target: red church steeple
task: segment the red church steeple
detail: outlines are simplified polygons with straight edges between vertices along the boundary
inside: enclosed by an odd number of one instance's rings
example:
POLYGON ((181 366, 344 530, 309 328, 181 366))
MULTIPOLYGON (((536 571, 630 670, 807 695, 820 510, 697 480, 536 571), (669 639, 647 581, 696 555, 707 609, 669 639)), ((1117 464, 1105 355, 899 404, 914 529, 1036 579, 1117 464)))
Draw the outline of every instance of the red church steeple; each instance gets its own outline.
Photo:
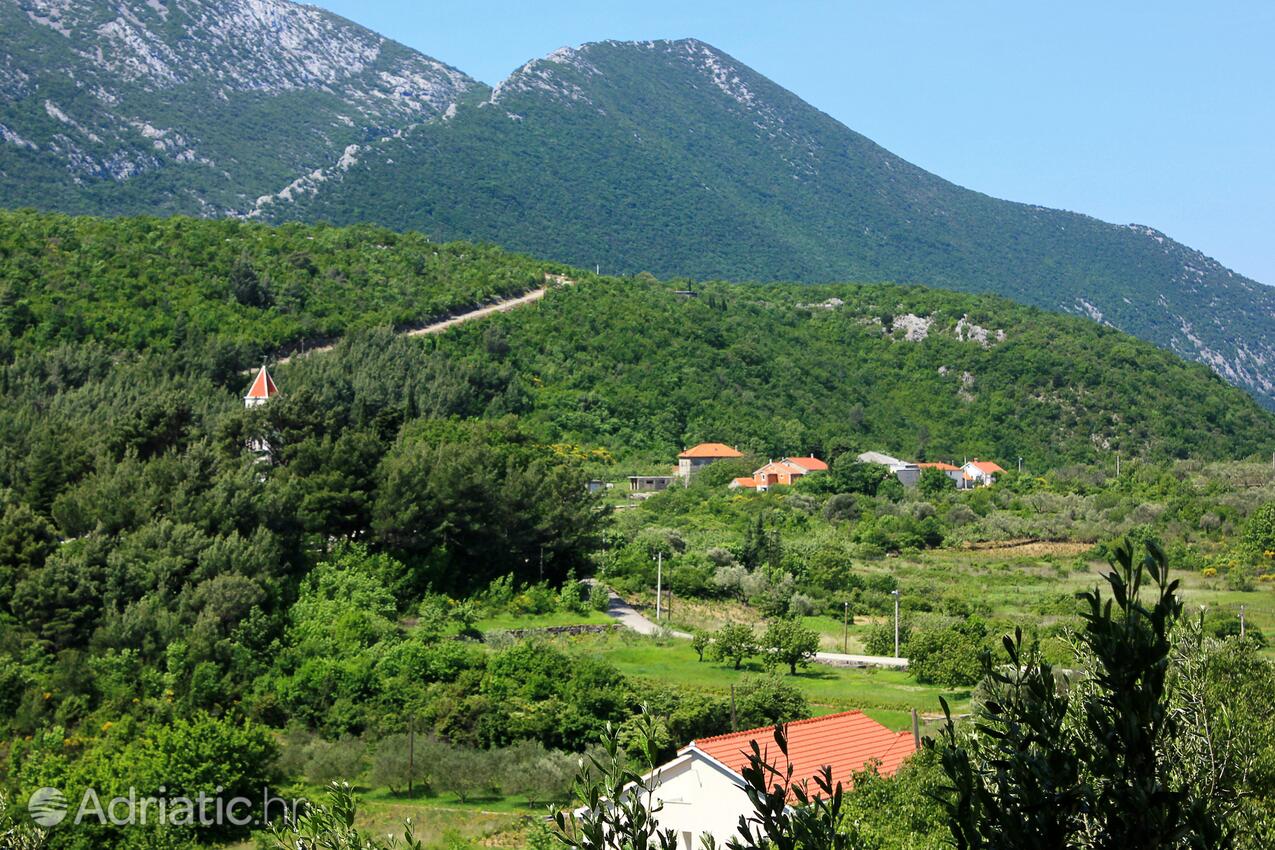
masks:
POLYGON ((256 376, 244 398, 246 407, 255 407, 263 404, 279 392, 264 363, 256 376))

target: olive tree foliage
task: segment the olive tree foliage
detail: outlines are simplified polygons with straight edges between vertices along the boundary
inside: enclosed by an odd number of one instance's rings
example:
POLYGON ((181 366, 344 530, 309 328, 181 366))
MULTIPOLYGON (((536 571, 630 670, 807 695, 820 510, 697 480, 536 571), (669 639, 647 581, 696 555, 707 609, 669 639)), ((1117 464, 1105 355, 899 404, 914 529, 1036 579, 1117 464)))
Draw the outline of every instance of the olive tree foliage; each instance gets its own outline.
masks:
POLYGON ((301 808, 292 816, 272 821, 260 845, 273 850, 425 850, 422 842, 414 837, 411 819, 405 821, 402 840, 392 835, 382 838, 358 829, 354 826, 356 807, 353 791, 347 783, 333 783, 326 788, 326 802, 311 802, 301 808))
POLYGON ((7 795, 0 793, 0 846, 8 850, 42 850, 46 845, 47 834, 32 824, 25 811, 14 807, 12 801, 7 795))
POLYGON ((1174 740, 1170 760, 1178 777, 1197 796, 1207 801, 1214 814, 1231 825, 1237 847, 1254 850, 1275 846, 1275 664, 1261 654, 1261 644, 1250 637, 1242 640, 1236 636, 1220 639, 1210 636, 1202 616, 1185 625, 1175 647, 1173 674, 1173 709, 1180 719, 1182 733, 1174 740))
POLYGON ((621 746, 618 731, 608 723, 600 752, 582 759, 573 794, 583 805, 578 815, 555 807, 552 812, 554 837, 563 845, 574 850, 677 850, 677 841, 673 830, 660 830, 656 816, 661 808, 652 795, 660 777, 654 773, 657 751, 658 731, 655 718, 644 712, 638 721, 636 745, 647 773, 646 778, 631 766, 621 746))
POLYGON ((1021 630, 1004 639, 1005 664, 987 664, 990 694, 978 710, 972 733, 959 733, 949 716, 935 747, 950 784, 945 801, 953 839, 958 850, 981 848, 1155 850, 1162 848, 1229 848, 1233 839, 1202 795, 1175 773, 1171 757, 1183 730, 1179 714, 1172 709, 1168 682, 1172 656, 1171 633, 1183 616, 1177 581, 1170 581, 1165 555, 1157 544, 1148 542, 1146 556, 1138 560, 1127 541, 1116 547, 1108 575, 1109 596, 1097 588, 1082 594, 1084 627, 1078 636, 1084 673, 1069 685, 1022 640, 1021 630), (1150 605, 1142 602, 1145 589, 1150 589, 1150 605))

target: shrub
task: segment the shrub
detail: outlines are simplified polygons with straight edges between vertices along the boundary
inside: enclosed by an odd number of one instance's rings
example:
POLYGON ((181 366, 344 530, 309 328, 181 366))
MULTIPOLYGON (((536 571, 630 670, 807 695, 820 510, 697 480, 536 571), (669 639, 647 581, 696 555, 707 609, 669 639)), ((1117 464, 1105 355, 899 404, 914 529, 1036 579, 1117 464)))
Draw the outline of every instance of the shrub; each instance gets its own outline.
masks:
POLYGON ((770 675, 745 678, 736 690, 736 726, 743 729, 754 728, 806 718, 810 715, 810 707, 804 695, 799 688, 786 682, 781 676, 770 675))
POLYGON ((711 649, 713 659, 732 661, 734 669, 739 670, 744 660, 756 655, 759 650, 753 629, 745 624, 735 623, 727 623, 714 634, 711 649))
POLYGON ((819 649, 819 634, 813 630, 803 626, 796 619, 782 619, 773 621, 769 624, 761 640, 761 647, 773 662, 787 665, 791 675, 796 675, 798 665, 805 666, 819 649))

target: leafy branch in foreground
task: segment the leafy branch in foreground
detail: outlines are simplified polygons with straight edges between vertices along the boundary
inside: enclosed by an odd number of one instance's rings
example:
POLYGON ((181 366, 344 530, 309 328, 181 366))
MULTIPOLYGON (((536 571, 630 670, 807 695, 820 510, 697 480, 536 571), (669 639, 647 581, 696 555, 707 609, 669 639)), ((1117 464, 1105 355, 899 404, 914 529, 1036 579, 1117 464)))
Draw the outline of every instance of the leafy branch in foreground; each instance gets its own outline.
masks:
POLYGON ((402 842, 391 835, 382 840, 354 827, 356 805, 353 793, 348 783, 334 783, 327 788, 327 803, 310 802, 293 817, 271 822, 269 834, 270 846, 274 850, 423 850, 423 844, 414 836, 411 819, 405 821, 402 842))
POLYGON ((992 696, 982 706, 972 734, 958 734, 945 702, 947 721, 935 746, 951 784, 945 804, 955 844, 960 850, 983 848, 1207 848, 1230 847, 1233 838, 1211 813, 1205 799, 1174 778, 1170 756, 1180 729, 1169 705, 1167 679, 1171 658, 1170 632, 1183 616, 1177 581, 1169 581, 1167 559, 1157 543, 1147 543, 1147 555, 1138 561, 1127 541, 1116 548, 1108 575, 1109 599, 1098 589, 1078 595, 1086 604, 1080 643, 1089 656, 1086 672, 1068 691, 1049 666, 1023 649, 1021 631, 1004 642, 1009 664, 999 669, 986 662, 992 696), (1149 578, 1155 601, 1149 608, 1140 599, 1149 578))
POLYGON ((653 792, 660 778, 654 771, 657 733, 655 717, 644 711, 637 721, 636 742, 648 772, 646 778, 631 767, 620 746, 618 731, 607 723, 601 753, 583 758, 574 788, 575 796, 584 804, 578 814, 553 808, 553 835, 565 846, 576 850, 676 850, 676 840, 672 830, 660 831, 656 817, 660 807, 654 800, 653 792))
POLYGON ((40 850, 46 846, 46 833, 28 822, 20 815, 16 816, 11 799, 6 795, 0 792, 0 846, 6 850, 40 850))

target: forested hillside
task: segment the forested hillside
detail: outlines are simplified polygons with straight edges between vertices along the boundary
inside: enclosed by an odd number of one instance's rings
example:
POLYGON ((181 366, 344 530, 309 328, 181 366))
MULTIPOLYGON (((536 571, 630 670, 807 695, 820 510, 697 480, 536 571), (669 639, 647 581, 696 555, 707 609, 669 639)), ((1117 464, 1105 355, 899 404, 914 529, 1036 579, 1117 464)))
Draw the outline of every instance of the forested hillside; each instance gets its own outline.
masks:
POLYGON ((1109 224, 1083 215, 999 200, 949 183, 895 156, 721 51, 696 40, 593 43, 531 61, 491 88, 454 69, 319 9, 279 0, 210 2, 0 0, 0 203, 78 213, 195 215, 379 224, 447 239, 480 240, 609 273, 773 281, 887 280, 997 295, 1114 326, 1210 367, 1269 406, 1275 405, 1275 292, 1147 226, 1109 224))
MULTIPOLYGON (((730 605, 774 597, 785 607, 839 604, 828 588, 864 584, 863 610, 879 613, 893 577, 851 578, 852 561, 1012 533, 1051 533, 1094 542, 1113 528, 1176 529, 1211 516, 1196 562, 1223 554, 1241 522, 1258 530, 1236 575, 1255 581, 1267 529, 1249 522, 1260 487, 1237 503, 1215 483, 1185 483, 1155 465, 1168 458, 1227 460, 1272 450, 1275 418, 1209 371, 1112 329, 986 297, 891 285, 696 285, 693 294, 647 276, 610 279, 464 243, 440 245, 378 229, 154 219, 94 220, 20 213, 0 217, 0 729, 6 736, 0 784, 7 792, 56 784, 69 792, 218 786, 236 794, 303 775, 316 784, 370 770, 378 787, 403 787, 403 731, 417 722, 430 780, 460 796, 500 787, 561 798, 571 756, 649 703, 667 714, 665 749, 730 727, 727 697, 621 670, 608 634, 572 646, 501 638, 478 644, 478 621, 567 611, 571 623, 591 617, 582 589, 569 579, 602 569, 641 592, 653 547, 682 540, 663 565, 680 593, 730 594, 730 605), (704 477, 612 522, 606 501, 589 493, 588 478, 668 465, 677 449, 700 438, 730 441, 760 455, 815 451, 833 461, 833 474, 788 493, 743 497, 704 477), (1012 486, 924 497, 866 476, 853 455, 867 448, 926 458, 978 453, 1029 464, 1012 486), (533 284, 562 271, 571 279, 534 304, 423 339, 397 334, 387 325, 533 284), (313 332, 347 334, 335 347, 275 367, 279 395, 251 410, 241 399, 261 352, 313 332), (1107 480, 1113 450, 1145 462, 1146 477, 1107 480), (1090 461, 1093 472, 1045 477, 1045 466, 1090 461), (715 584, 719 565, 740 579, 738 593, 715 584)), ((804 691, 789 680, 738 678, 739 721, 759 725, 811 713, 804 691)), ((109 826, 56 833, 54 848, 142 848, 144 838, 109 826)), ((894 714, 934 695, 898 677, 873 705, 894 714)), ((842 670, 816 682, 843 707, 867 674, 842 670)), ((164 847, 241 840, 245 830, 190 828, 164 847)))
POLYGON ((175 218, 101 219, 0 211, 0 314, 8 344, 18 350, 45 350, 58 345, 97 341, 112 350, 176 349, 223 358, 257 358, 285 347, 337 335, 353 329, 392 326, 438 316, 500 296, 516 294, 545 284, 545 276, 567 268, 480 245, 435 243, 420 234, 400 234, 380 227, 270 227, 230 220, 210 221, 175 218))
POLYGON ((536 310, 499 317, 487 327, 468 327, 438 343, 438 352, 488 351, 522 378, 529 394, 525 416, 548 438, 604 446, 617 455, 669 458, 675 449, 703 440, 728 441, 765 457, 813 451, 823 456, 874 447, 917 460, 993 456, 1008 464, 1020 456, 1037 468, 1066 461, 1093 461, 1122 450, 1126 457, 1238 457, 1265 451, 1275 435, 1272 416, 1205 369, 1108 328, 1019 306, 1000 298, 890 285, 822 286, 708 284, 688 296, 654 280, 642 278, 602 280, 556 292, 536 310))
POLYGON ((723 52, 693 39, 674 41, 594 43, 532 61, 501 82, 486 100, 472 91, 451 117, 370 146, 353 166, 330 174, 332 179, 262 209, 268 216, 352 222, 371 219, 395 227, 421 229, 444 238, 489 239, 512 248, 612 272, 771 281, 884 280, 1003 295, 1018 302, 1092 318, 1204 363, 1271 406, 1274 396, 1275 292, 1147 226, 1117 226, 1075 213, 1004 201, 960 187, 895 156, 723 52))

